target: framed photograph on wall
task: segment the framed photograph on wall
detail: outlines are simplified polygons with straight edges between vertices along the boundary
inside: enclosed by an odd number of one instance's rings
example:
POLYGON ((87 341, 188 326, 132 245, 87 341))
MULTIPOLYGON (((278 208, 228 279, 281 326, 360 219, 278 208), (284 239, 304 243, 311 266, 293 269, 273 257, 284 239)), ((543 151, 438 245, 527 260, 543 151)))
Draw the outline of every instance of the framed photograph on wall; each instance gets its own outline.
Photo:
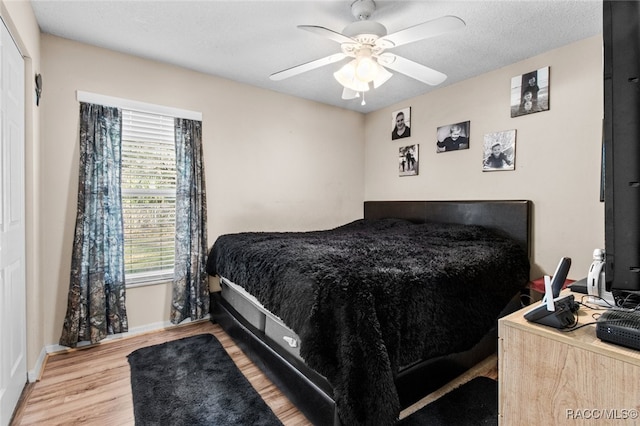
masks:
POLYGON ((549 110, 549 67, 539 69, 511 78, 511 117, 516 117, 524 115, 549 110))
POLYGON ((437 127, 437 140, 436 144, 438 153, 443 152, 460 150, 469 148, 470 138, 470 121, 468 121, 437 127))
POLYGON ((419 159, 418 152, 419 144, 405 146, 399 148, 399 155, 398 159, 399 163, 399 176, 413 176, 418 175, 419 165, 419 159))
POLYGON ((516 129, 491 133, 484 135, 483 163, 483 171, 496 171, 515 170, 516 129))
POLYGON ((411 136, 411 107, 408 107, 401 110, 395 111, 392 114, 392 128, 391 139, 395 140, 403 138, 407 138, 411 136))

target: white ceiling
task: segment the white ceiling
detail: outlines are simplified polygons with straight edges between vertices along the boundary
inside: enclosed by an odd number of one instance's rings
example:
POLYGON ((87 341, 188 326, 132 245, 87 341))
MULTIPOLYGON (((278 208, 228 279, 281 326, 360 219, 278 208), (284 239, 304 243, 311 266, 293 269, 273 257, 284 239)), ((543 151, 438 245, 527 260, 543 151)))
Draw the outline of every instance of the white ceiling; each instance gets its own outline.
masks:
MULTIPOLYGON (((341 46, 336 42, 297 28, 296 25, 319 25, 338 32, 355 19, 350 10, 351 1, 323 0, 319 1, 169 0, 115 0, 30 0, 42 32, 170 64, 283 93, 361 112, 370 112, 437 89, 397 73, 383 86, 366 94, 366 105, 362 106, 359 99, 341 100, 342 88, 331 75, 342 65, 333 64, 280 81, 269 80, 269 74, 339 52, 341 46)), ((446 74, 448 78, 440 87, 458 82, 600 33, 602 29, 602 4, 601 0, 401 1, 376 1, 376 10, 370 19, 385 24, 389 34, 444 15, 456 15, 466 22, 465 29, 394 48, 392 52, 446 74)))

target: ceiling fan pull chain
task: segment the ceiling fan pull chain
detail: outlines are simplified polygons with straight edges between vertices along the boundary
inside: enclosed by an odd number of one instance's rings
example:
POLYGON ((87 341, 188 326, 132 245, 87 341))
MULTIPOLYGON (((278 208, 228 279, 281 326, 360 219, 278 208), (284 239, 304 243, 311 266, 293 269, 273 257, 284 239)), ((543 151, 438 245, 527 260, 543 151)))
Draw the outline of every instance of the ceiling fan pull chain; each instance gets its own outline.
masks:
POLYGON ((362 92, 362 98, 361 105, 364 105, 362 106, 366 105, 365 98, 365 94, 366 93, 362 92))

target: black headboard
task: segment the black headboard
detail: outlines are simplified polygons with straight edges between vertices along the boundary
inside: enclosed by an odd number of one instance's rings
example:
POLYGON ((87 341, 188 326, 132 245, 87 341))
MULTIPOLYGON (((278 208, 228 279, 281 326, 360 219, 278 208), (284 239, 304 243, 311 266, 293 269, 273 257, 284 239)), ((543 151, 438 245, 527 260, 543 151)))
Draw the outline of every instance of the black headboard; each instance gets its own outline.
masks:
POLYGON ((364 201, 364 218, 375 219, 392 217, 405 219, 418 223, 428 222, 455 223, 478 225, 499 230, 510 236, 520 243, 530 255, 531 243, 530 239, 531 219, 531 200, 490 200, 486 201, 364 201))

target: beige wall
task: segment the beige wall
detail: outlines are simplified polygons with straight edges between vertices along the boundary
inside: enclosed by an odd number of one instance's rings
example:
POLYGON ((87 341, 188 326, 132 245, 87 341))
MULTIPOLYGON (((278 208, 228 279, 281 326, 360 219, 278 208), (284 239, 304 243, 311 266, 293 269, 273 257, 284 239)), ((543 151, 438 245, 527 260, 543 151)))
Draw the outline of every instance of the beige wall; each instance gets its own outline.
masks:
MULTIPOLYGON (((43 308, 44 345, 54 344, 58 341, 65 312, 76 210, 78 178, 78 113, 77 90, 203 112, 203 137, 208 205, 209 244, 221 233, 252 230, 304 230, 329 228, 361 217, 364 188, 364 156, 363 115, 163 64, 125 55, 48 35, 42 35, 42 56, 46 94, 42 102, 42 143, 43 147, 42 182, 42 205, 46 206, 41 213, 42 252, 41 271, 46 280, 40 288, 47 303, 43 308)), ((128 289, 127 304, 130 330, 164 322, 169 319, 170 285, 161 285, 128 289)))
POLYGON ((533 201, 533 253, 532 278, 553 273, 560 258, 568 255, 573 261, 569 276, 578 279, 585 277, 592 259, 593 249, 604 247, 604 206, 599 201, 601 134, 603 111, 602 64, 602 38, 596 36, 460 83, 449 86, 367 115, 365 125, 366 147, 365 200, 529 199, 533 201), (550 110, 514 118, 510 117, 510 81, 512 77, 550 65, 550 110), (481 167, 483 134, 516 128, 516 166, 514 171, 483 172, 481 167), (436 154, 436 130, 438 126, 471 120, 470 149, 436 154), (419 176, 398 177, 397 163, 398 147, 419 143, 419 176), (390 141, 392 112, 411 106, 412 138, 399 141, 390 141))

